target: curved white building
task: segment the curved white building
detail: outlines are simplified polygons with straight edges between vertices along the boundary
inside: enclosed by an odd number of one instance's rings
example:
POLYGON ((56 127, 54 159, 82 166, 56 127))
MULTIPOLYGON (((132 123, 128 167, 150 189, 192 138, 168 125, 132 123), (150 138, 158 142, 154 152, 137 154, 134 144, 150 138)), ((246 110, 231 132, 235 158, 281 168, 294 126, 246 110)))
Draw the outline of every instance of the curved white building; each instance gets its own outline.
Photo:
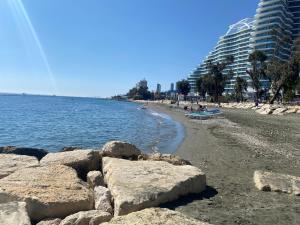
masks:
MULTIPOLYGON (((233 25, 231 25, 227 33, 219 39, 219 41, 214 49, 198 67, 193 71, 191 73, 188 78, 192 88, 192 92, 196 93, 196 82, 199 77, 208 73, 206 66, 207 61, 211 59, 213 63, 220 62, 228 55, 233 55, 235 58, 235 62, 224 71, 225 75, 230 69, 234 72, 235 76, 226 87, 225 92, 232 92, 236 76, 240 76, 243 77, 250 82, 250 79, 246 72, 246 71, 249 66, 248 60, 249 54, 255 50, 263 51, 269 58, 274 55, 278 60, 285 61, 289 59, 292 51, 291 47, 293 42, 300 34, 300 0, 260 0, 254 19, 250 18, 244 19, 233 25), (278 40, 282 40, 279 46, 277 46, 278 40)), ((267 88, 269 83, 265 80, 262 80, 262 85, 267 88)), ((250 87, 249 92, 253 91, 250 87)))
POLYGON ((248 66, 248 58, 251 51, 250 44, 251 34, 253 30, 254 18, 246 18, 230 26, 227 32, 224 36, 221 36, 216 46, 213 51, 209 53, 205 60, 191 73, 188 79, 191 85, 192 92, 196 92, 196 81, 199 77, 208 73, 207 66, 207 62, 211 61, 215 63, 221 62, 225 60, 227 56, 233 55, 236 58, 233 64, 229 66, 224 70, 224 74, 227 74, 231 69, 234 73, 234 76, 230 83, 224 90, 228 91, 232 90, 236 76, 241 76, 248 80, 248 75, 246 74, 246 70, 248 66))

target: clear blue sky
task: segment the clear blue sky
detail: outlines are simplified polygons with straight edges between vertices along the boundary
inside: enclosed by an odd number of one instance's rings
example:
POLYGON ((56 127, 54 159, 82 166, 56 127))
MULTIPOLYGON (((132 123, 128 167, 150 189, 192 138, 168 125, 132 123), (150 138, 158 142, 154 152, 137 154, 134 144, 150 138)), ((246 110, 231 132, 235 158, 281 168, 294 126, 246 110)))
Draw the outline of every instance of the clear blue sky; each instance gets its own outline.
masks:
POLYGON ((156 83, 162 83, 162 90, 169 89, 170 83, 187 77, 190 71, 195 68, 215 45, 220 35, 225 33, 229 25, 247 17, 255 16, 258 0, 22 0, 0 0, 0 92, 32 93, 81 96, 98 96, 105 97, 120 93, 126 93, 139 79, 146 78, 151 89, 155 89, 156 83), (22 3, 25 10, 22 10, 22 3))

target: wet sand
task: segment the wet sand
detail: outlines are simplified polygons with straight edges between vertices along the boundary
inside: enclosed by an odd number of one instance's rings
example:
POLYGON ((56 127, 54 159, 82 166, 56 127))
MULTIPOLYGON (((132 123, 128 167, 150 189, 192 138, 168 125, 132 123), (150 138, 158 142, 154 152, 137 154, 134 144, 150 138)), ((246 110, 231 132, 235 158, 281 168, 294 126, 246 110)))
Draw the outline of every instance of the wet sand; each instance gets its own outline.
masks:
POLYGON ((256 189, 253 182, 253 174, 255 170, 263 170, 300 176, 300 114, 294 114, 283 116, 272 116, 258 115, 253 110, 229 109, 224 109, 224 114, 216 119, 201 121, 186 119, 182 110, 172 109, 165 105, 150 104, 153 109, 168 114, 185 126, 186 136, 176 154, 192 162, 194 166, 201 168, 206 173, 208 189, 202 194, 187 197, 163 206, 179 211, 192 217, 218 225, 228 224, 275 225, 279 224, 300 225, 300 196, 270 192, 263 192, 256 189))

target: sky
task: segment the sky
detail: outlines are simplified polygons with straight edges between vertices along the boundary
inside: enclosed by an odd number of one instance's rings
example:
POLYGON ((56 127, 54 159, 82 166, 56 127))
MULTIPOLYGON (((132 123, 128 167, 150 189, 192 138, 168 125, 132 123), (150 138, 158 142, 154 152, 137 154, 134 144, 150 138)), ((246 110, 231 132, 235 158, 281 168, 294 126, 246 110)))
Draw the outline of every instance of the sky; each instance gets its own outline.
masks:
POLYGON ((139 81, 144 78, 148 81, 150 90, 155 90, 157 82, 161 84, 163 90, 168 90, 171 83, 182 79, 186 79, 190 72, 200 63, 216 44, 220 36, 225 34, 229 25, 235 23, 244 18, 254 16, 259 0, 0 0, 0 92, 43 94, 73 96, 106 97, 125 93, 139 81))

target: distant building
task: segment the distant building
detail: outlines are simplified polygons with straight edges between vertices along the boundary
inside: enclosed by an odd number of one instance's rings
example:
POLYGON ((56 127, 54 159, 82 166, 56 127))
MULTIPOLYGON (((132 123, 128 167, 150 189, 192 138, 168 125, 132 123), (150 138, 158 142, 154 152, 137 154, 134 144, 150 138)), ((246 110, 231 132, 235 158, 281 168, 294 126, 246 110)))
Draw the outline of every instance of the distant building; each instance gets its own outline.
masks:
POLYGON ((148 84, 146 80, 144 79, 140 81, 136 84, 136 88, 138 89, 143 88, 148 88, 148 84))
POLYGON ((157 83, 159 84, 157 84, 156 93, 160 94, 161 92, 161 84, 157 83))
POLYGON ((171 83, 170 90, 172 92, 176 91, 174 89, 174 83, 171 83))

